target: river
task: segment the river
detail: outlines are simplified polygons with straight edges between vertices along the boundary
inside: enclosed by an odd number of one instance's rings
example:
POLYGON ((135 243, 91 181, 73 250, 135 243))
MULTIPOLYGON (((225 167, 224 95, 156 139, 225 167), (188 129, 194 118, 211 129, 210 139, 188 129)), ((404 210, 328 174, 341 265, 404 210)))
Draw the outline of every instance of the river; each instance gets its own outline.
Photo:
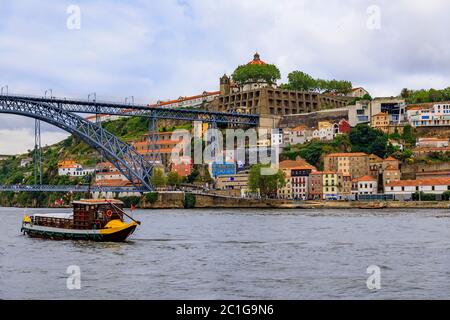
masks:
MULTIPOLYGON (((238 210, 234 209, 200 210, 137 210, 133 215, 143 223, 127 243, 101 243, 45 240, 29 238, 20 234, 20 223, 25 209, 0 208, 0 299, 420 299, 450 299, 450 213, 445 211, 421 210, 345 210, 238 210), (368 266, 378 266, 380 271, 380 290, 369 290, 366 284, 368 266), (78 266, 81 273, 81 289, 67 289, 68 266, 78 266)), ((26 209, 26 213, 56 211, 52 209, 26 209)))

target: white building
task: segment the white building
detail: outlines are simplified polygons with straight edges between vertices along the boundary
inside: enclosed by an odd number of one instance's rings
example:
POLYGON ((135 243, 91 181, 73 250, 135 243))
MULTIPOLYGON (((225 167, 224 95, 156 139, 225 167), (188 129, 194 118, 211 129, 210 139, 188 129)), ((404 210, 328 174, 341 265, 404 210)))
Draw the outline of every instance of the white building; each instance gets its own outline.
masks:
POLYGON ((436 194, 440 195, 450 190, 450 177, 446 178, 436 178, 416 180, 406 180, 394 181, 387 183, 385 189, 385 193, 394 195, 399 196, 405 199, 411 199, 412 194, 416 193, 421 192, 428 194, 436 194))
POLYGON ((324 141, 330 141, 334 139, 339 132, 339 125, 336 123, 331 123, 326 121, 322 121, 318 123, 318 129, 314 130, 312 135, 313 139, 318 139, 324 141))
POLYGON ((362 87, 356 87, 358 88, 353 88, 349 96, 357 98, 361 98, 367 94, 369 94, 369 92, 362 87))
POLYGON ((271 141, 271 146, 283 146, 283 130, 278 128, 274 128, 273 130, 272 128, 271 141))
POLYGON ((305 126, 301 125, 294 128, 287 128, 283 130, 284 142, 285 145, 289 145, 304 144, 312 140, 312 131, 305 126))
POLYGON ((355 105, 348 106, 348 116, 350 125, 353 127, 359 124, 369 124, 373 116, 380 113, 387 113, 389 116, 389 124, 398 124, 406 121, 406 114, 405 110, 406 106, 405 100, 393 97, 381 98, 376 98, 371 101, 367 100, 363 100, 357 101, 355 105))
POLYGON ((371 176, 364 176, 359 178, 352 181, 352 194, 363 195, 370 195, 377 194, 378 192, 378 184, 377 179, 371 176))
POLYGON ((65 160, 58 163, 58 175, 62 176, 81 177, 94 173, 96 171, 93 168, 85 169, 79 164, 71 160, 65 160))
POLYGON ((417 141, 416 146, 422 148, 442 148, 449 147, 449 139, 447 138, 418 138, 417 141))
POLYGON ((450 126, 450 103, 441 103, 439 104, 435 104, 430 107, 424 106, 412 107, 407 110, 407 118, 412 127, 427 127, 446 126, 450 126))
POLYGON ((198 108, 202 106, 206 103, 210 102, 220 95, 220 91, 212 92, 206 92, 206 91, 199 95, 184 97, 180 97, 175 100, 159 101, 155 104, 149 105, 149 107, 170 108, 198 108))
POLYGON ((20 167, 25 167, 29 165, 33 160, 32 158, 25 158, 21 160, 20 167))

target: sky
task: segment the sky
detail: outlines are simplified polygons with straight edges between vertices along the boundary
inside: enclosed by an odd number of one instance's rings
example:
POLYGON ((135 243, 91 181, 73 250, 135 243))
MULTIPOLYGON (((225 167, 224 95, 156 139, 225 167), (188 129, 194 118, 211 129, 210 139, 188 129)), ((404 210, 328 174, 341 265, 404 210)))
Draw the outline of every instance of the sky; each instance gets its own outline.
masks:
MULTIPOLYGON (((285 82, 289 71, 300 70, 318 78, 350 80, 356 86, 363 86, 374 96, 391 96, 399 94, 402 88, 444 88, 450 86, 450 18, 450 0, 276 0, 155 0, 149 1, 77 0, 0 0, 0 86, 7 85, 10 93, 43 95, 47 89, 52 89, 53 95, 85 98, 94 91, 98 100, 124 101, 125 97, 133 96, 138 103, 147 103, 218 90, 220 76, 251 60, 256 51, 260 53, 262 60, 277 65, 283 75, 280 83, 285 82)), ((33 119, 0 114, 0 154, 12 154, 24 152, 34 146, 33 119)), ((66 133, 49 125, 42 125, 43 144, 52 144, 66 137, 66 133)))

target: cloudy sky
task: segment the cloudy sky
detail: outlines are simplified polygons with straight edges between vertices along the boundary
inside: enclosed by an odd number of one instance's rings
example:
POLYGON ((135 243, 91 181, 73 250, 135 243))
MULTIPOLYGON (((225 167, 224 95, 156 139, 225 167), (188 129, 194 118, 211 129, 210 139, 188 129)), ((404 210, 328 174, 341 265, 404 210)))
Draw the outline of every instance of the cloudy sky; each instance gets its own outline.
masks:
MULTIPOLYGON (((218 89, 218 77, 224 73, 231 73, 237 65, 248 62, 256 50, 260 53, 262 59, 279 67, 284 79, 290 71, 301 70, 318 77, 351 80, 355 86, 364 86, 375 96, 397 95, 403 87, 414 88, 441 88, 450 86, 450 20, 448 16, 450 4, 449 0, 284 0, 270 1, 260 0, 218 0, 102 1, 0 0, 0 86, 8 85, 11 93, 36 94, 43 95, 45 90, 51 88, 54 95, 86 98, 89 93, 96 92, 98 99, 123 101, 126 96, 134 96, 137 102, 145 103, 218 89), (81 18, 78 25, 77 7, 81 18)), ((2 114, 0 119, 0 154, 11 154, 25 151, 33 146, 33 120, 2 114)), ((46 124, 43 128, 43 144, 49 144, 64 138, 67 134, 46 124)))

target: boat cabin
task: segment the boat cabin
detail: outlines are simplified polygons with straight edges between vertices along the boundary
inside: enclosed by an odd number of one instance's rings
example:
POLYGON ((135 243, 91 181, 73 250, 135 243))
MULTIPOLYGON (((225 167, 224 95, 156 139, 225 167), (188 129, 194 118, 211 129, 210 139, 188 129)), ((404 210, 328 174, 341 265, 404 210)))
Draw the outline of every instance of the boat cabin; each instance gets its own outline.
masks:
POLYGON ((73 201, 73 229, 102 229, 110 220, 118 220, 123 221, 123 202, 118 200, 98 199, 99 200, 90 199, 86 200, 73 201))
POLYGON ((91 229, 103 229, 107 223, 112 220, 118 220, 123 221, 123 202, 115 199, 85 199, 87 200, 72 201, 73 209, 73 213, 67 214, 37 214, 33 215, 32 220, 33 224, 43 226, 70 229, 90 230, 91 229))

